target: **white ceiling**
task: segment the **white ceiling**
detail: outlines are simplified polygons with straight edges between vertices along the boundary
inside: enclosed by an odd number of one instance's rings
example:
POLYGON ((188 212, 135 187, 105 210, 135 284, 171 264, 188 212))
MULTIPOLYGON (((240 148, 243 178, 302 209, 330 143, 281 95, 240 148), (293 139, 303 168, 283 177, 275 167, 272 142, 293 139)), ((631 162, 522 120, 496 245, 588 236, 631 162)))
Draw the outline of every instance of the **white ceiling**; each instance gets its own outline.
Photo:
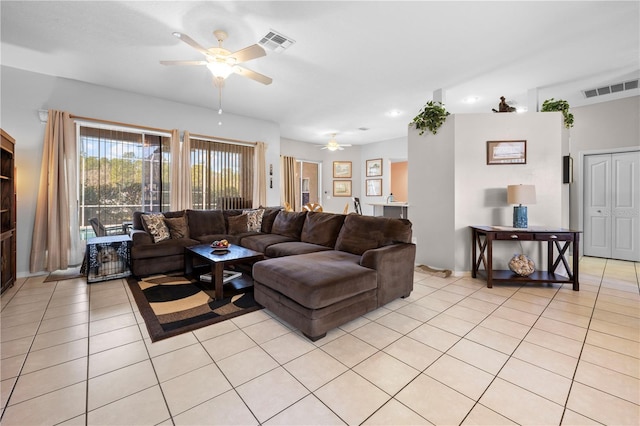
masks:
MULTIPOLYGON (((169 67, 158 64, 160 60, 201 60, 202 55, 171 35, 175 31, 184 32, 206 47, 217 45, 212 31, 221 28, 230 34, 224 46, 233 52, 259 41, 271 28, 297 41, 291 48, 246 63, 247 67, 274 78, 268 87, 237 75, 230 76, 223 91, 223 109, 228 112, 280 123, 282 137, 322 144, 335 132, 340 143, 360 144, 406 136, 406 125, 437 89, 444 89, 446 107, 451 113, 488 112, 497 106, 501 95, 517 106, 528 106, 527 95, 537 88, 540 102, 546 98, 567 99, 573 107, 589 103, 580 91, 639 77, 640 73, 640 1, 499 2, 363 1, 265 1, 261 2, 117 1, 38 2, 2 0, 1 5, 1 64, 204 107, 217 111, 218 96, 206 67, 169 67), (470 95, 480 98, 473 106, 462 101, 470 95), (402 112, 398 118, 385 115, 394 108, 402 112)), ((612 97, 593 98, 600 102, 612 97)))

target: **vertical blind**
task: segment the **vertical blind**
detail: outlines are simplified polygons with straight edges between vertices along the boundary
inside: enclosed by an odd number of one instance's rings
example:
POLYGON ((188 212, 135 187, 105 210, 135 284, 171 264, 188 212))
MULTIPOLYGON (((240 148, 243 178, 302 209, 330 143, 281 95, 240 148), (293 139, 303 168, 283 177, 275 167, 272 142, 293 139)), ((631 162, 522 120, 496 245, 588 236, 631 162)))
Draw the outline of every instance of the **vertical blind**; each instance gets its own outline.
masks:
POLYGON ((255 146, 251 145, 234 143, 218 140, 191 137, 191 157, 193 201, 193 209, 236 209, 252 207, 255 146))

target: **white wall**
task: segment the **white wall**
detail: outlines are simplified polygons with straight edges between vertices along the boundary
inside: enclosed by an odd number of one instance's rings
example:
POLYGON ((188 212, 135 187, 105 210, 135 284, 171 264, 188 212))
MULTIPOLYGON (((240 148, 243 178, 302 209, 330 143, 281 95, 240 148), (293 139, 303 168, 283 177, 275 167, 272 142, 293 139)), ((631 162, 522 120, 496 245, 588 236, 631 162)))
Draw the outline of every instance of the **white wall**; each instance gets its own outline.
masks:
MULTIPOLYGON (((218 126, 219 117, 216 110, 191 106, 165 100, 88 84, 1 66, 1 103, 0 126, 16 139, 16 163, 18 176, 17 201, 18 208, 17 237, 17 272, 19 276, 27 275, 40 172, 45 125, 39 122, 38 109, 54 109, 67 111, 75 115, 159 128, 187 130, 192 133, 251 141, 262 141, 267 143, 266 164, 274 164, 274 182, 279 182, 280 130, 276 123, 226 113, 222 115, 223 126, 218 126)), ((280 205, 279 187, 275 184, 273 189, 267 188, 267 205, 280 205)))
MULTIPOLYGON (((459 114, 450 116, 437 135, 426 133, 420 137, 415 129, 409 128, 409 195, 414 233, 418 243, 416 262, 458 272, 471 271, 471 236, 470 225, 512 225, 512 206, 506 203, 506 187, 510 184, 532 184, 536 185, 537 203, 528 207, 530 226, 561 227, 564 223, 562 206, 565 198, 562 182, 562 155, 566 139, 560 113, 490 114, 459 114), (486 142, 492 140, 527 140, 527 165, 486 165, 486 142)), ((520 251, 519 246, 494 247, 495 268, 505 269, 511 254, 520 251)), ((524 252, 532 257, 539 268, 543 269, 544 250, 539 243, 525 244, 524 252)))

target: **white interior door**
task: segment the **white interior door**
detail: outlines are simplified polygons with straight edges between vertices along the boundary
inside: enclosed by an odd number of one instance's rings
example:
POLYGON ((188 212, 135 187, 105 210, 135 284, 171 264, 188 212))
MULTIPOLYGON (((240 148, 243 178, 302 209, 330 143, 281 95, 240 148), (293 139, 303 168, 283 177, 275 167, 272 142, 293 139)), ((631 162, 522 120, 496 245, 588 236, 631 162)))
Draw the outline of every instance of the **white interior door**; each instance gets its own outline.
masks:
POLYGON ((584 255, 592 256, 636 261, 640 261, 640 213, 639 209, 640 201, 640 152, 625 152, 627 153, 602 154, 585 156, 584 175, 584 225, 584 255))

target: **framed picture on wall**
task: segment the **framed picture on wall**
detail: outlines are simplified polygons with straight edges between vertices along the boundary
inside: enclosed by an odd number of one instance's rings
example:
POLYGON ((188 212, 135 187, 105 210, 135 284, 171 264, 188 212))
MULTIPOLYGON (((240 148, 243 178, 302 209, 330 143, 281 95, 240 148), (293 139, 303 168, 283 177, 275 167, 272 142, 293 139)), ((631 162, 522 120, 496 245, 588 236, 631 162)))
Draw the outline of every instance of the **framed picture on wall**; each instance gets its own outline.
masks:
POLYGON ((333 197, 352 197, 352 180, 333 180, 333 197))
POLYGON ((352 161, 333 161, 333 178, 352 178, 352 161))
POLYGON ((382 196, 382 179, 367 179, 366 182, 366 195, 369 196, 382 196))
POLYGON ((366 160, 366 175, 367 177, 371 177, 382 176, 382 159, 380 158, 381 159, 376 159, 366 160))
POLYGON ((487 165, 519 164, 526 164, 526 140, 514 140, 510 141, 487 141, 487 165))

